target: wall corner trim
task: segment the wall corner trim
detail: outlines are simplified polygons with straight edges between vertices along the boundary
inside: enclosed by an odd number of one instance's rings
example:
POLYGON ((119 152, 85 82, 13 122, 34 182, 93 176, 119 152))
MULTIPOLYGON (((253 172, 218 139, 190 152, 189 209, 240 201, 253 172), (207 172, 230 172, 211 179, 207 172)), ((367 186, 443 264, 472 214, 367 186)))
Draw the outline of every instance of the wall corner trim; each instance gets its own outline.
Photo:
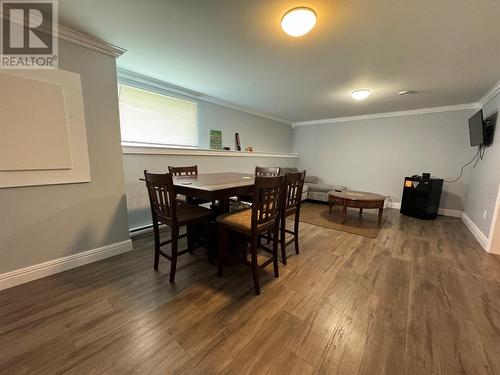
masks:
POLYGON ((462 214, 461 218, 464 223, 468 228, 485 251, 487 251, 488 239, 484 234, 477 226, 469 217, 465 212, 462 214))
POLYGON ((143 89, 157 92, 161 94, 172 95, 180 95, 181 97, 194 99, 207 102, 231 109, 257 116, 292 126, 293 122, 289 120, 254 110, 250 108, 233 103, 191 90, 154 78, 132 71, 119 67, 117 68, 118 82, 127 85, 129 85, 143 89))
POLYGON ((490 100, 498 94, 500 93, 500 81, 498 81, 484 96, 479 99, 478 103, 482 106, 483 106, 490 100))
POLYGON ((493 243, 495 235, 496 237, 495 230, 497 225, 500 225, 500 185, 499 183, 498 191, 492 218, 489 233, 488 243, 486 248, 488 252, 496 254, 500 254, 500 249, 498 248, 493 248, 494 244, 493 243))
POLYGON ((133 250, 132 242, 129 238, 128 240, 108 245, 98 248, 89 250, 68 256, 52 260, 31 266, 0 274, 0 290, 6 289, 12 287, 61 272, 97 261, 123 253, 133 250))
POLYGON ((293 126, 317 125, 324 124, 331 124, 345 122, 366 120, 396 117, 416 115, 434 113, 455 111, 473 109, 480 109, 481 105, 478 103, 468 103, 464 104, 446 106, 434 107, 408 110, 362 115, 343 117, 316 120, 297 122, 293 123, 293 126))

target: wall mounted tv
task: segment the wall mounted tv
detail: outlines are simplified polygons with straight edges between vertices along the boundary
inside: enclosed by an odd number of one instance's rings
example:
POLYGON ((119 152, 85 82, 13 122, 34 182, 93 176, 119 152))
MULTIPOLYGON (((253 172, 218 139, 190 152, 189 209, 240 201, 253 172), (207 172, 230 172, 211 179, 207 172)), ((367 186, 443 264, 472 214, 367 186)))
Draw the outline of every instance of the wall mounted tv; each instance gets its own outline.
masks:
POLYGON ((475 114, 468 120, 469 126, 470 142, 471 146, 488 146, 492 143, 493 139, 494 127, 496 120, 496 114, 492 116, 487 119, 483 119, 483 114, 482 109, 475 114))

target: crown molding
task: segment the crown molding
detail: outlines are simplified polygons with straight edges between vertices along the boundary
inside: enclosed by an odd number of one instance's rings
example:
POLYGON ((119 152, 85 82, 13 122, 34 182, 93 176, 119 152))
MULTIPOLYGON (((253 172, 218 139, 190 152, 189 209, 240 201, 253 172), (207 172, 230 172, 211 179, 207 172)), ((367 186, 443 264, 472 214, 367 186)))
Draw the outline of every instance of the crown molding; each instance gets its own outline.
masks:
POLYGON ((57 36, 58 38, 83 47, 108 55, 112 57, 116 58, 120 56, 127 51, 125 49, 120 47, 91 36, 61 25, 58 25, 57 36))
POLYGON ((434 107, 410 110, 381 113, 333 118, 299 122, 295 122, 293 126, 317 125, 322 124, 328 124, 345 122, 367 120, 385 118, 406 116, 453 111, 473 109, 480 109, 481 105, 477 103, 469 103, 465 104, 446 106, 434 107))
POLYGON ((487 102, 500 93, 500 81, 498 81, 484 96, 479 99, 478 103, 482 106, 484 106, 487 102))
MULTIPOLYGON (((42 22, 42 25, 37 29, 41 32, 50 35, 54 32, 57 38, 107 55, 116 58, 126 52, 126 49, 104 41, 84 33, 75 30, 57 23, 53 24, 53 31, 42 22)), ((0 11, 0 18, 7 20, 7 19, 11 22, 15 22, 19 24, 27 25, 27 21, 22 22, 21 20, 15 19, 8 19, 8 16, 4 13, 0 11)), ((40 19, 41 18, 35 15, 31 17, 40 19)))
POLYGON ((222 100, 217 98, 172 84, 132 71, 118 67, 117 70, 118 78, 118 82, 153 91, 170 95, 179 96, 185 98, 208 102, 221 106, 242 112, 254 115, 271 120, 292 126, 294 122, 276 116, 264 113, 233 103, 222 100))

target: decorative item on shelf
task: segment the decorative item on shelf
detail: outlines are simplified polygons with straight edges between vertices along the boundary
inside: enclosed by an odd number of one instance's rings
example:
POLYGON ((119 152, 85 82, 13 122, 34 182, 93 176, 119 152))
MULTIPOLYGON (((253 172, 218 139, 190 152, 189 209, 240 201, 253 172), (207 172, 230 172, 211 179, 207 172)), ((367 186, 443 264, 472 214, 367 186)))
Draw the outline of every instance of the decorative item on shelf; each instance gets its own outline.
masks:
POLYGON ((245 150, 245 151, 249 152, 253 152, 254 151, 254 147, 250 145, 246 147, 245 150))
POLYGON ((210 130, 210 149, 219 150, 223 149, 222 148, 222 132, 219 130, 210 130))
POLYGON ((222 148, 224 149, 222 150, 229 151, 232 149, 230 147, 226 146, 222 148))
POLYGON ((242 151, 241 150, 240 138, 239 133, 235 133, 236 150, 238 151, 242 151))

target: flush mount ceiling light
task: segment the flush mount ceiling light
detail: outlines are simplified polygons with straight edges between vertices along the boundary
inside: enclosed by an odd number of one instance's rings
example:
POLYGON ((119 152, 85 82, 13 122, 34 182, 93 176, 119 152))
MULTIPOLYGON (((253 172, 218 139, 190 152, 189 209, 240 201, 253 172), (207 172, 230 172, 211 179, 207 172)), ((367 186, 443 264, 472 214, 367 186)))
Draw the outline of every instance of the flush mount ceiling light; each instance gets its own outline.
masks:
POLYGON ((352 95, 353 99, 358 100, 363 100, 367 98, 371 93, 371 90, 367 89, 361 89, 353 91, 351 95, 352 95))
POLYGON ((281 26, 284 31, 289 35, 294 37, 298 37, 307 34, 315 26, 316 22, 316 16, 315 12, 311 9, 306 7, 298 7, 290 10, 284 15, 281 22, 281 26))
POLYGON ((403 91, 399 91, 398 94, 399 95, 401 96, 411 94, 415 92, 411 90, 401 90, 403 91))

